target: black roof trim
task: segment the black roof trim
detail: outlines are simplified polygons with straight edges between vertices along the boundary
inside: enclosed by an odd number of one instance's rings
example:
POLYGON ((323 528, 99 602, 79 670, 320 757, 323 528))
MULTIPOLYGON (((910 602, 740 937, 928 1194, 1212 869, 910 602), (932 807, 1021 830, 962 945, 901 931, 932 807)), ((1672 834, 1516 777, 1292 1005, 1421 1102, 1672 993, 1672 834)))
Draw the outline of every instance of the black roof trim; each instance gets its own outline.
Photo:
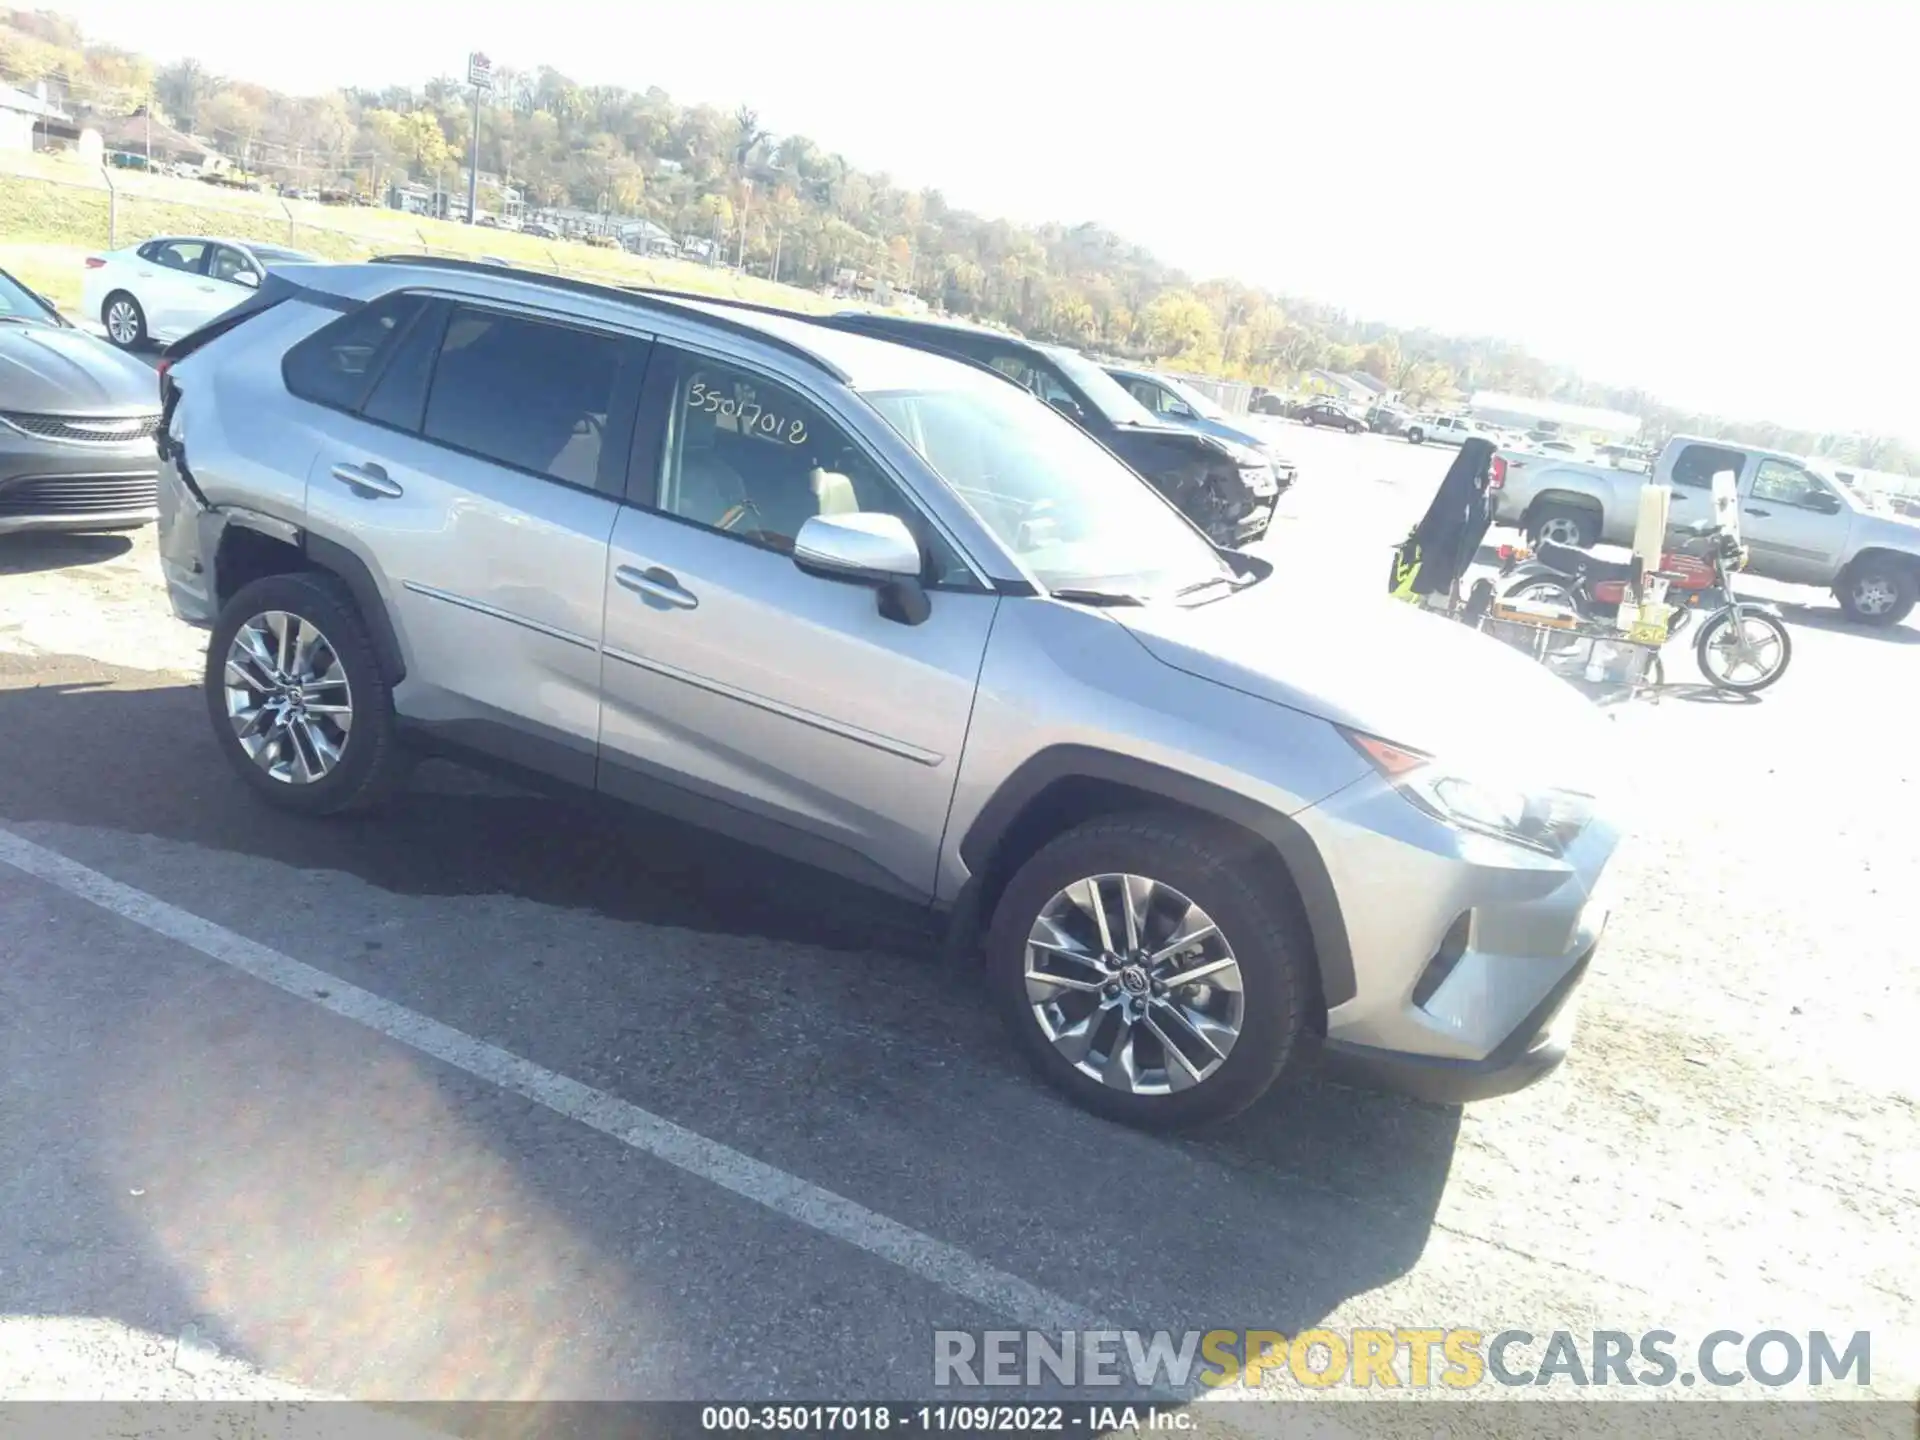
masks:
MULTIPOLYGON (((640 308, 650 308, 718 327, 799 358, 846 384, 852 377, 821 355, 753 324, 731 320, 678 302, 715 303, 716 297, 579 280, 534 270, 443 256, 396 254, 372 257, 367 263, 447 270, 460 273, 482 274, 527 282, 553 290, 595 298, 621 300, 640 308)), ((765 313, 789 315, 796 313, 719 299, 717 303, 761 310, 765 313)))

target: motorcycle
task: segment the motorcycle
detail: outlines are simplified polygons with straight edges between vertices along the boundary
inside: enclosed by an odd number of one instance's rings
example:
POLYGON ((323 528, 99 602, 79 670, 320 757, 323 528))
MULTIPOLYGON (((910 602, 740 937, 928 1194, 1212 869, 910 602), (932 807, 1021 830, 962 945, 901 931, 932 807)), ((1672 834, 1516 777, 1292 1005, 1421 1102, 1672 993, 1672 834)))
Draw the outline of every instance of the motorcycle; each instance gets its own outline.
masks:
MULTIPOLYGON (((1744 566, 1748 555, 1737 537, 1708 520, 1689 527, 1679 548, 1665 551, 1653 577, 1667 582, 1668 641, 1680 635, 1701 615, 1695 649, 1698 666, 1713 687, 1740 694, 1757 693, 1781 678, 1792 656, 1792 640, 1779 609, 1768 603, 1738 597, 1729 577, 1744 566)), ((1626 598, 1634 573, 1633 562, 1609 560, 1579 547, 1543 540, 1535 548, 1500 546, 1500 598, 1563 607, 1590 621, 1609 621, 1626 598)))

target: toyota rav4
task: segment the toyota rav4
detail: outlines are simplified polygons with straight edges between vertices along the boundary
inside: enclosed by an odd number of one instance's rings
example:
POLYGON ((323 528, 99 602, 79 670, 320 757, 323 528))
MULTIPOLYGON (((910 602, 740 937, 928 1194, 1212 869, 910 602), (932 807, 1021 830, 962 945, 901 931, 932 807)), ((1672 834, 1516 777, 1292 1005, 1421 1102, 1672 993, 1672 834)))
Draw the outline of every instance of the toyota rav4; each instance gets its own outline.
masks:
POLYGON ((1356 1072, 1444 1100, 1498 1093, 1545 1073, 1563 1054, 1574 992, 1607 919, 1600 881, 1617 839, 1603 802, 1607 727, 1575 692, 1502 645, 1392 601, 1333 615, 1262 560, 1220 548, 1069 419, 985 369, 834 326, 453 261, 290 267, 162 359, 161 538, 165 581, 180 616, 211 628, 204 689, 214 736, 240 778, 269 804, 317 816, 376 805, 423 752, 504 764, 679 816, 910 898, 943 919, 956 956, 978 957, 1013 1033, 1047 1078, 1091 1109, 1139 1125, 1189 1124, 1239 1111, 1309 1048, 1356 1072))

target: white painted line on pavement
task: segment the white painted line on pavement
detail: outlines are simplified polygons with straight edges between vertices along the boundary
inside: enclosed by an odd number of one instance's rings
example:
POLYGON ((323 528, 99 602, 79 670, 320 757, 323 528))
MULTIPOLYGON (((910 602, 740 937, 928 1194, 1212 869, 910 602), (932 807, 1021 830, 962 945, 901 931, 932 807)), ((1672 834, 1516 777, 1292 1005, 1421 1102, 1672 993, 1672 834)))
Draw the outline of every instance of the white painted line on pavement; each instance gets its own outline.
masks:
POLYGON ((0 828, 0 861, 88 902, 297 997, 601 1132, 635 1149, 888 1262, 1025 1327, 1049 1332, 1111 1328, 1082 1307, 987 1264, 962 1250, 631 1104, 358 987, 0 828))

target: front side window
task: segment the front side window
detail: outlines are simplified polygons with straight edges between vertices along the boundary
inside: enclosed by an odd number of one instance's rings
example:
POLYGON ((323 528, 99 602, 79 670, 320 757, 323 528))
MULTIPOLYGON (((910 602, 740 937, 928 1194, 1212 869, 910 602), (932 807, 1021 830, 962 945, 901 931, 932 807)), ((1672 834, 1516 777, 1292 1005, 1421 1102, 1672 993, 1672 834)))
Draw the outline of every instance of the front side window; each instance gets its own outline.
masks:
POLYGON ((214 279, 231 282, 244 273, 257 275, 258 271, 251 261, 243 252, 228 246, 217 246, 214 251, 209 273, 214 279))
POLYGON ((1825 509, 1832 503, 1825 498, 1832 493, 1819 479, 1802 467, 1782 460, 1768 458, 1760 461, 1752 487, 1752 499, 1808 509, 1825 509))
POLYGON ((424 437, 485 458, 575 485, 591 487, 598 483, 603 441, 618 379, 632 343, 612 335, 492 311, 457 309, 448 322, 427 401, 422 429, 424 437))
POLYGON ((1003 544, 1050 590, 1081 589, 1144 597, 1167 595, 1232 573, 1216 551, 1137 475, 1071 423, 985 376, 970 376, 940 390, 878 392, 865 396, 874 409, 914 447, 1003 544))
POLYGON ((831 416, 789 387, 751 371, 694 356, 681 355, 670 399, 656 507, 667 514, 781 553, 791 553, 801 526, 813 516, 869 512, 890 513, 904 520, 931 553, 928 579, 936 584, 965 574, 957 556, 931 536, 925 523, 892 481, 831 416))

